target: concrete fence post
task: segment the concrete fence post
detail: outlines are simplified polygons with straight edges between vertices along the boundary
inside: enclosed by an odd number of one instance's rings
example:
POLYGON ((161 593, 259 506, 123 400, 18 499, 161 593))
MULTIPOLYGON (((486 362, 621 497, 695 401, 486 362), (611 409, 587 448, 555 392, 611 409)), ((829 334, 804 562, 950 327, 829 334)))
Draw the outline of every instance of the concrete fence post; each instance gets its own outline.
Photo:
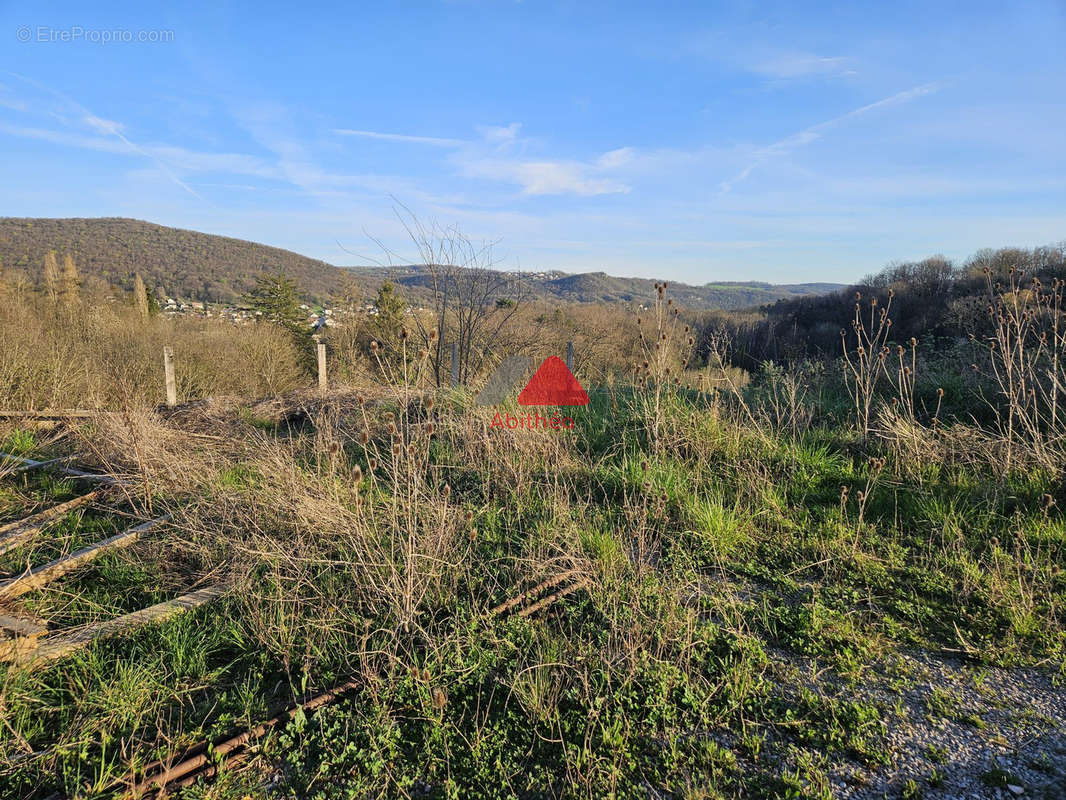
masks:
POLYGON ((163 354, 164 358, 165 389, 166 393, 166 406, 173 407, 177 405, 177 395, 176 382, 173 357, 173 349, 169 346, 164 346, 163 354))
POLYGON ((319 342, 316 347, 317 355, 318 379, 318 387, 321 392, 326 392, 328 388, 327 373, 326 346, 324 342, 319 342))

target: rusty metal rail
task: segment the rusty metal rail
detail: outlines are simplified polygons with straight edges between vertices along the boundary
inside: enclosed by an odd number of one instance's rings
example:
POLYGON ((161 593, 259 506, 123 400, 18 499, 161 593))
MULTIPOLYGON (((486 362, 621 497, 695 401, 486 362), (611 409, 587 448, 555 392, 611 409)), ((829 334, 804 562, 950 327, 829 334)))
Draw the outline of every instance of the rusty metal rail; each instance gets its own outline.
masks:
MULTIPOLYGON (((190 785, 199 780, 214 777, 223 766, 233 766, 250 756, 249 745, 260 739, 273 729, 289 721, 298 710, 309 713, 338 700, 345 694, 357 688, 361 682, 349 681, 304 703, 295 705, 251 729, 239 734, 211 743, 204 741, 185 751, 175 759, 155 761, 140 770, 140 779, 132 771, 125 781, 127 789, 123 799, 132 800, 162 795, 169 791, 190 785)), ((496 606, 489 611, 490 616, 499 616, 518 609, 515 613, 521 617, 528 617, 560 600, 564 597, 588 585, 588 579, 578 570, 569 570, 544 580, 533 587, 496 606), (572 582, 546 596, 542 596, 544 592, 568 581, 572 582)))
POLYGON ((247 757, 248 745, 260 739, 273 729, 288 722, 297 712, 310 713, 341 698, 345 694, 359 687, 362 683, 352 680, 344 683, 305 702, 295 704, 252 729, 212 744, 205 741, 187 750, 174 762, 156 761, 146 766, 142 771, 146 775, 138 780, 131 774, 127 780, 128 789, 123 798, 140 798, 166 790, 189 785, 200 779, 214 776, 218 771, 217 761, 231 765, 247 757))

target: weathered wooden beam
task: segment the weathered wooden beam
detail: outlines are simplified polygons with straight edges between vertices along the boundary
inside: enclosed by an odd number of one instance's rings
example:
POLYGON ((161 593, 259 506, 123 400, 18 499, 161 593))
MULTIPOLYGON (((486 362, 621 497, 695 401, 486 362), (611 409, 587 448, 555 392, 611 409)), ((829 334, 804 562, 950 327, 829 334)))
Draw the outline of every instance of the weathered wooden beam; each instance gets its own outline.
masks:
POLYGON ((73 631, 42 637, 34 642, 24 642, 20 647, 12 645, 6 652, 0 649, 0 660, 13 661, 21 665, 41 665, 87 647, 97 640, 152 623, 163 621, 185 611, 199 607, 221 596, 228 587, 223 584, 218 584, 121 616, 89 625, 73 631))
POLYGON ((5 462, 14 462, 20 465, 20 469, 31 468, 45 468, 61 474, 85 480, 91 480, 109 484, 120 484, 118 480, 110 476, 86 472, 73 468, 60 466, 54 461, 39 461, 0 452, 0 467, 5 462))
POLYGON ((47 632, 47 626, 42 624, 35 620, 0 612, 0 629, 7 631, 20 636, 37 636, 43 633, 47 632))
POLYGON ((39 469, 51 469, 63 464, 66 464, 76 459, 78 455, 69 455, 43 461, 39 461, 23 465, 15 468, 11 473, 20 473, 27 472, 39 469))
POLYGON ((37 534, 48 524, 69 512, 93 500, 101 495, 101 490, 94 490, 88 493, 51 507, 21 520, 0 526, 0 556, 19 546, 37 534))
POLYGON ((76 418, 91 418, 101 415, 115 413, 113 412, 99 411, 83 409, 59 409, 57 410, 0 410, 0 418, 7 419, 19 419, 46 420, 76 418))
POLYGON ((11 662, 20 663, 36 651, 39 645, 39 636, 19 636, 8 639, 0 639, 0 662, 11 662))
POLYGON ((92 545, 33 569, 28 572, 0 583, 0 599, 7 599, 20 596, 43 586, 78 567, 95 559, 105 552, 132 545, 146 532, 170 520, 170 515, 164 515, 92 545))

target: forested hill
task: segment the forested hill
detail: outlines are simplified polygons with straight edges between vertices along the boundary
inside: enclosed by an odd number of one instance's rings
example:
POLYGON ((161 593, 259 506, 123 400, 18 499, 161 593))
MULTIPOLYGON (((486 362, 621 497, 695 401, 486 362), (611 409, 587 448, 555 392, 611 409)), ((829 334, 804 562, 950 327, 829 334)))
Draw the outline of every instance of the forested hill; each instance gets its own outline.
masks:
MULTIPOLYGON (((294 280, 309 300, 335 301, 355 285, 363 297, 371 298, 384 280, 392 280, 413 305, 429 304, 432 281, 427 268, 415 266, 342 268, 292 252, 243 240, 173 228, 126 218, 6 218, 0 218, 0 262, 5 270, 21 270, 33 284, 39 282, 46 252, 71 253, 84 279, 130 289, 134 273, 140 273, 146 284, 176 298, 228 303, 248 294, 260 274, 284 272, 294 280)), ((552 271, 524 273, 525 284, 534 298, 551 303, 645 303, 655 297, 654 280, 643 278, 620 278, 600 272, 574 274, 552 271)), ((836 284, 818 283, 786 285, 752 282, 716 282, 698 286, 673 283, 669 293, 680 306, 698 310, 747 308, 793 297, 825 293, 840 287, 836 284)))
POLYGON ((256 277, 265 272, 286 272, 310 298, 323 300, 340 295, 352 280, 350 271, 289 251, 238 239, 167 227, 133 219, 117 218, 0 218, 0 258, 5 269, 24 270, 32 281, 38 280, 46 251, 71 252, 83 277, 95 276, 115 286, 130 287, 134 272, 140 273, 147 285, 162 288, 171 296, 208 301, 232 301, 244 295, 254 286, 256 277))
MULTIPOLYGON (((617 277, 600 272, 571 274, 558 271, 524 273, 523 278, 532 295, 541 300, 565 303, 631 304, 648 302, 655 296, 654 279, 617 277)), ((826 293, 842 288, 841 284, 815 283, 780 285, 757 282, 715 282, 698 286, 670 282, 670 296, 682 307, 697 310, 749 308, 787 298, 826 293)), ((376 285, 387 279, 399 286, 412 301, 422 301, 432 290, 432 274, 424 267, 414 266, 379 267, 352 267, 363 284, 376 285)))

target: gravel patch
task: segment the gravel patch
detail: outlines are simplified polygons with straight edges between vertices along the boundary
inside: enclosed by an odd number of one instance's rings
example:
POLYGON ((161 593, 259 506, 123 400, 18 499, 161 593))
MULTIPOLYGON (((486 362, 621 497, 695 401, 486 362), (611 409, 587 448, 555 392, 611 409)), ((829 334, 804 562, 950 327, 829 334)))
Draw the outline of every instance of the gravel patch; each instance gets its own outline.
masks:
POLYGON ((830 772, 834 797, 863 800, 905 796, 940 800, 991 799, 1022 797, 1055 800, 1066 797, 1066 685, 1047 671, 1034 668, 986 668, 928 653, 907 653, 891 655, 871 671, 877 676, 851 691, 857 696, 886 710, 886 743, 891 759, 888 766, 874 770, 851 764, 839 764, 830 772))

